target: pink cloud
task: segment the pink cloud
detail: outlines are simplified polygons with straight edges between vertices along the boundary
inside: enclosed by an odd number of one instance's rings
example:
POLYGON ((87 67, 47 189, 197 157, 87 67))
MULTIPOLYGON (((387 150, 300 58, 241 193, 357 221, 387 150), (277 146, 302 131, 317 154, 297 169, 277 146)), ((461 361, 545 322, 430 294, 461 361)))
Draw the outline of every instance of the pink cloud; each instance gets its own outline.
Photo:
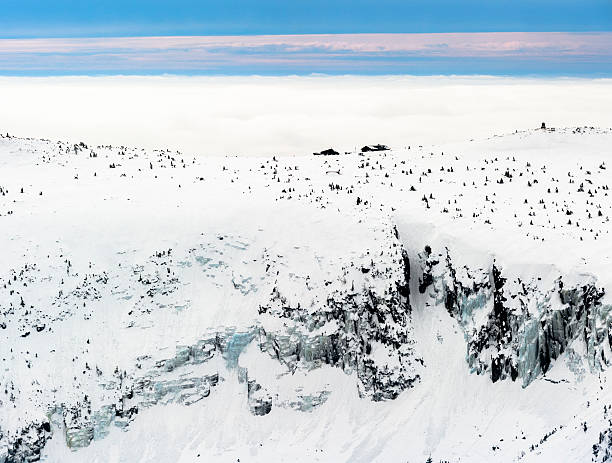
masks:
POLYGON ((493 33, 443 33, 421 34, 365 34, 226 36, 79 38, 69 39, 0 39, 0 53, 86 53, 120 51, 161 53, 173 50, 204 51, 222 48, 235 49, 244 49, 270 47, 283 47, 287 53, 297 53, 313 49, 321 49, 333 52, 376 53, 430 53, 434 49, 437 55, 450 56, 487 56, 519 52, 523 55, 538 55, 543 53, 609 55, 612 47, 612 33, 580 33, 497 32, 493 33))
POLYGON ((412 57, 463 59, 461 58, 529 58, 547 62, 551 60, 564 61, 597 60, 604 63, 612 61, 612 32, 594 33, 503 33, 374 34, 269 35, 253 36, 118 37, 106 38, 26 39, 0 39, 0 70, 102 70, 106 69, 132 71, 158 70, 179 71, 183 69, 224 70, 253 66, 263 69, 270 66, 299 67, 320 73, 339 65, 346 70, 358 70, 360 66, 376 67, 374 60, 367 64, 368 59, 377 58, 376 63, 386 62, 389 66, 409 62, 412 57))

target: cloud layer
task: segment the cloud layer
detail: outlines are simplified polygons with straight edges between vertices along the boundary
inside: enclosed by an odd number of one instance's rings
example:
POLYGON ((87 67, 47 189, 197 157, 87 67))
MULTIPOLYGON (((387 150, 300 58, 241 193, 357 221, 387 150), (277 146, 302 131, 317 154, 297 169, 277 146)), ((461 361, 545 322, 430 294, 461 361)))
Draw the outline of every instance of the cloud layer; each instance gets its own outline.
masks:
POLYGON ((242 74, 306 74, 313 73, 386 74, 390 73, 493 74, 587 74, 608 75, 612 74, 612 32, 591 33, 535 32, 496 32, 490 33, 376 34, 278 35, 240 36, 125 37, 107 38, 0 39, 0 74, 104 74, 108 73, 145 74, 155 73, 242 74))
POLYGON ((544 121, 551 127, 582 125, 612 127, 612 79, 548 79, 544 78, 375 76, 257 77, 114 76, 110 77, 58 77, 40 78, 0 77, 0 132, 23 136, 35 136, 84 142, 154 148, 170 148, 201 155, 308 154, 331 146, 341 151, 375 143, 383 143, 394 147, 459 141, 537 127, 544 121))

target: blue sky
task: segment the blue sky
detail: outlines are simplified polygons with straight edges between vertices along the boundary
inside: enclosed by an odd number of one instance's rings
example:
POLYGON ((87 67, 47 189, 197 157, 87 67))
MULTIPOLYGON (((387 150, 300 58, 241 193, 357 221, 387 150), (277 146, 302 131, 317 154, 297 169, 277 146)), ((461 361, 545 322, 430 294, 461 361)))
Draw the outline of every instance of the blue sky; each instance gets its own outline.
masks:
POLYGON ((612 31, 612 2, 608 0, 352 0, 220 0, 211 1, 179 0, 170 1, 146 0, 5 0, 1 4, 0 25, 0 38, 27 37, 60 37, 188 35, 297 34, 339 33, 428 32, 575 31, 612 31))
POLYGON ((340 74, 467 74, 612 76, 612 35, 588 36, 589 32, 612 32, 612 0, 487 0, 367 0, 308 0, 219 0, 215 1, 103 0, 4 0, 0 6, 0 74, 11 75, 101 74, 304 74, 317 73, 340 74), (242 43, 235 37, 272 35, 282 37, 323 34, 342 37, 353 42, 371 41, 366 34, 398 33, 405 46, 398 49, 385 45, 379 49, 347 45, 338 49, 336 39, 312 39, 313 45, 295 47, 294 40, 287 38, 278 43, 242 43), (120 42, 116 38, 136 37, 151 38, 158 36, 198 36, 206 43, 170 44, 147 39, 150 46, 120 42), (475 33, 538 32, 529 36, 514 37, 468 34, 475 33), (233 38, 214 46, 205 41, 209 36, 229 36, 233 38), (569 32, 561 43, 550 32, 569 32), (419 34, 433 34, 431 39, 424 45, 419 34), (103 38, 92 49, 87 38, 103 38), (471 40, 470 51, 466 51, 464 36, 471 40), (69 47, 60 38, 74 39, 69 47), (420 48, 409 45, 412 36, 420 48))

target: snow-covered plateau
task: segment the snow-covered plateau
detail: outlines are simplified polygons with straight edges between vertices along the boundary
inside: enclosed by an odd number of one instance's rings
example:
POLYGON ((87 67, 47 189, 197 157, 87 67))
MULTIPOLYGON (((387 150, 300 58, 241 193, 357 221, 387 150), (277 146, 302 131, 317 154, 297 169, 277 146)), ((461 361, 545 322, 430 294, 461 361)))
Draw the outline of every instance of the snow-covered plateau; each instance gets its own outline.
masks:
POLYGON ((453 144, 322 155, 247 157, 193 157, 179 152, 2 136, 0 143, 0 462, 313 462, 612 462, 612 241, 611 237, 612 131, 589 126, 521 131, 453 144))

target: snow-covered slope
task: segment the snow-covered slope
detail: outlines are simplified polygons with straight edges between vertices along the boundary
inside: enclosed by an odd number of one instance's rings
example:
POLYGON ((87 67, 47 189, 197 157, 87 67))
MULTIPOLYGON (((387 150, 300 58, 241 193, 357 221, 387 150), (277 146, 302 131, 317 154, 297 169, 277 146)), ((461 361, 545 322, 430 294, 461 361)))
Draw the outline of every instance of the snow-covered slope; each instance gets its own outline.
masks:
POLYGON ((611 244, 611 132, 602 129, 577 128, 521 132, 453 145, 325 156, 192 158, 176 152, 2 137, 0 150, 0 461, 162 461, 409 461, 608 461, 612 452, 612 392, 609 365, 612 360, 611 244))

